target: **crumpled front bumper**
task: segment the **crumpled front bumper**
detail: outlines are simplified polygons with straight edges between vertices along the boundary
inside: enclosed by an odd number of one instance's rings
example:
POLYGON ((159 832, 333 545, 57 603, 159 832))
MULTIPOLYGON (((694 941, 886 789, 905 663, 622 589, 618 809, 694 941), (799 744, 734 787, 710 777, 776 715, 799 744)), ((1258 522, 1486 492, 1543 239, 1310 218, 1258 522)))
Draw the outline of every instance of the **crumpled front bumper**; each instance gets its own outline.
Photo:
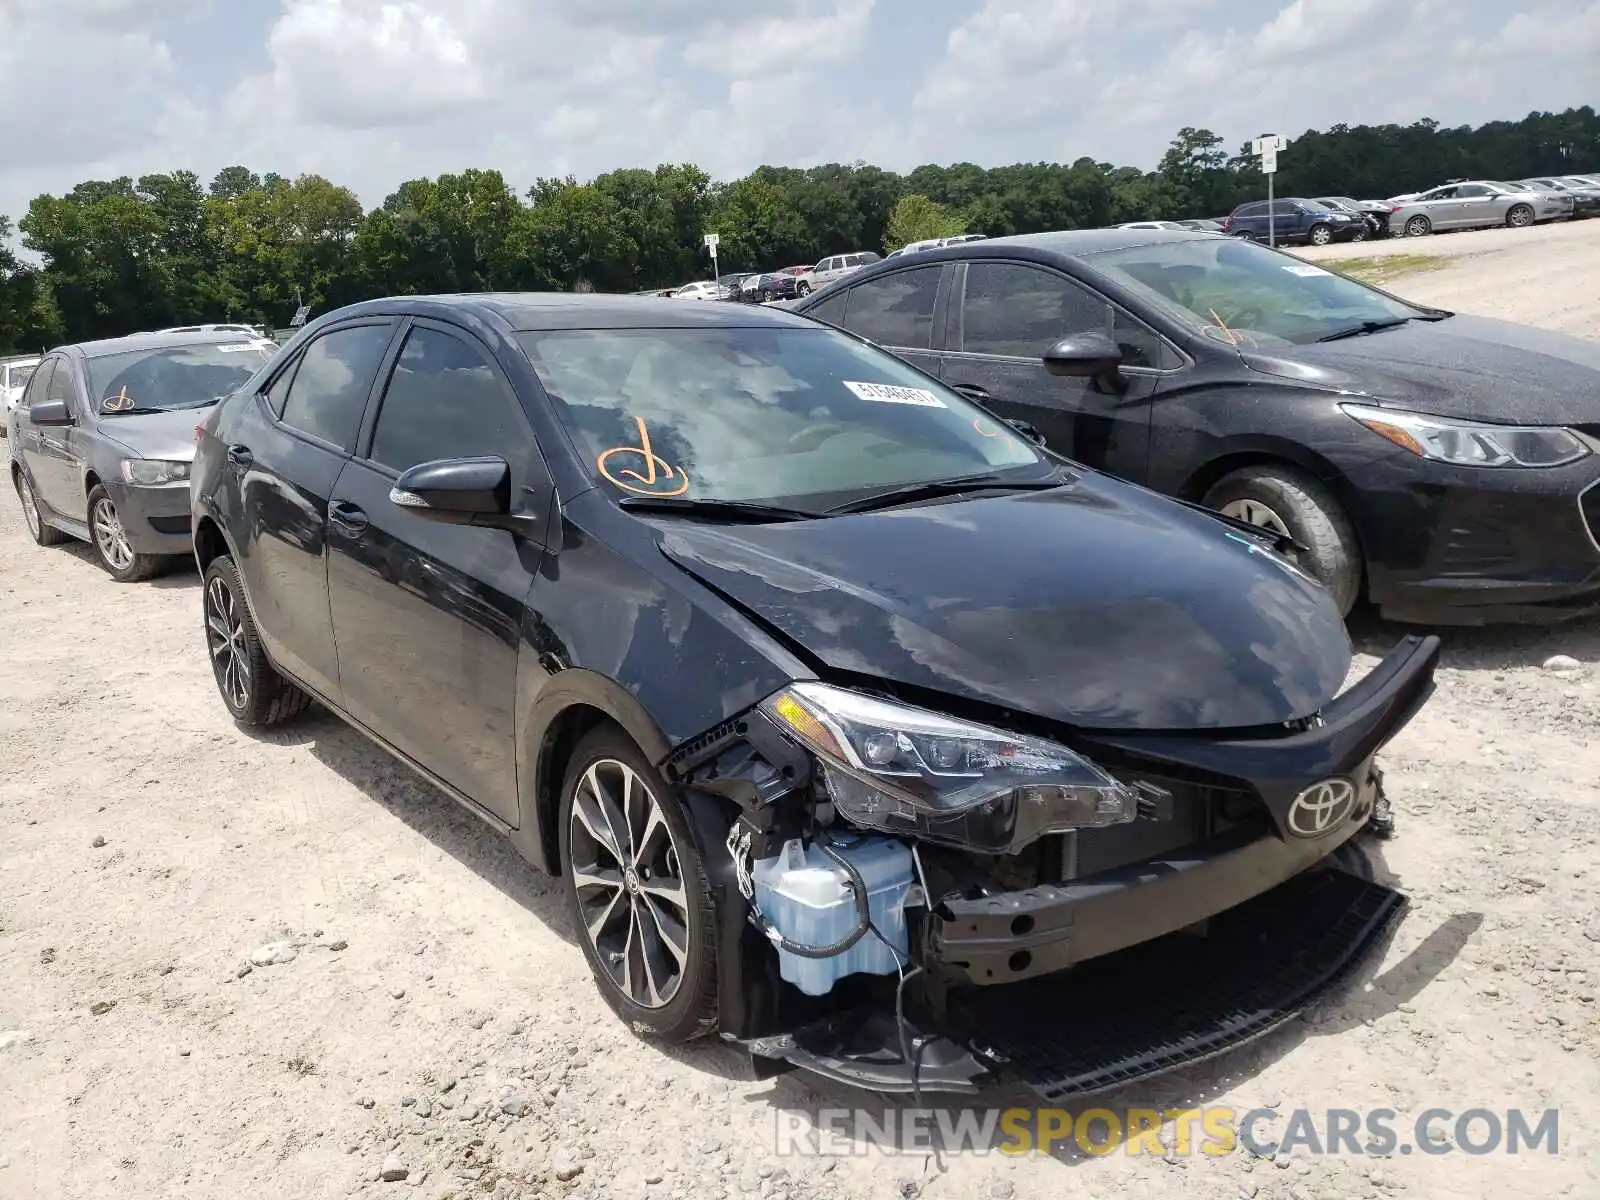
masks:
POLYGON ((1357 833, 1371 817, 1380 790, 1373 757, 1405 725, 1431 693, 1439 648, 1438 638, 1407 637, 1363 679, 1324 709, 1321 726, 1285 737, 1220 740, 1164 735, 1095 739, 1090 756, 1106 761, 1096 750, 1110 749, 1175 772, 1241 784, 1262 798, 1273 828, 1242 827, 1178 852, 1079 879, 979 897, 943 899, 930 915, 929 944, 934 961, 924 964, 958 984, 991 986, 1045 975, 1170 934, 1224 912, 1302 873, 1357 833), (1312 837, 1296 831, 1290 815, 1298 795, 1318 782, 1342 780, 1354 786, 1354 798, 1344 816, 1312 837))

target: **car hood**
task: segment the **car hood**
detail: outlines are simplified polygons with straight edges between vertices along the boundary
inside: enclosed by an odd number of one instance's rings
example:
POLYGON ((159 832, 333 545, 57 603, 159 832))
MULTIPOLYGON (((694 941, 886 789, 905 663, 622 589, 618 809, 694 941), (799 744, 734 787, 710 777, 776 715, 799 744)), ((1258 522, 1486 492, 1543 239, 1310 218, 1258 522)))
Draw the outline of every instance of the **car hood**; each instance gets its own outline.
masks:
POLYGON ((1572 425, 1600 423, 1600 344, 1504 321, 1460 314, 1438 322, 1416 322, 1364 336, 1273 351, 1243 351, 1240 356, 1248 367, 1259 372, 1363 394, 1385 404, 1438 416, 1490 421, 1572 425))
POLYGON ((210 412, 210 408, 187 408, 168 412, 117 416, 100 415, 97 426, 104 437, 117 442, 145 458, 179 461, 192 461, 195 450, 195 428, 210 412))
POLYGON ((1092 730, 1201 730, 1271 725, 1312 715, 1336 695, 1348 671, 1351 643, 1328 593, 1275 555, 1203 513, 1101 475, 1045 492, 995 495, 869 514, 759 526, 718 526, 661 520, 661 549, 672 561, 796 643, 826 668, 867 682, 883 679, 1092 730))

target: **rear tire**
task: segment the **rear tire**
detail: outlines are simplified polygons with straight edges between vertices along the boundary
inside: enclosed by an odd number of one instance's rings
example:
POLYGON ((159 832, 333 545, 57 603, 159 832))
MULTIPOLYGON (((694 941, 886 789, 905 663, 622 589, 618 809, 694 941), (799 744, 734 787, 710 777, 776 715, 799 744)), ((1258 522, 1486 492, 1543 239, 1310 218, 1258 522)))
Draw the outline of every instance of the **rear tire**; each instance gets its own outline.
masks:
POLYGON ((1525 228, 1535 223, 1535 213, 1531 206, 1524 204, 1516 204, 1508 211, 1506 217, 1506 226, 1513 228, 1525 228))
POLYGON ((576 937, 606 1002, 636 1034, 672 1043, 688 1042, 709 1034, 717 1026, 718 913, 689 823, 676 793, 622 729, 607 723, 585 735, 573 753, 562 784, 558 819, 563 890, 576 937), (604 843, 618 845, 619 855, 604 843))
POLYGON ((1243 468, 1223 478, 1206 493, 1204 505, 1289 535, 1308 548, 1297 564, 1327 588, 1342 615, 1348 615, 1360 594, 1363 571, 1358 539, 1349 519, 1326 486, 1295 468, 1273 464, 1243 468))
POLYGON ((797 297, 804 297, 810 294, 812 289, 808 283, 802 281, 796 285, 796 293, 797 297))
POLYGON ((1417 215, 1408 219, 1403 227, 1406 236, 1415 237, 1426 236, 1432 233, 1431 220, 1425 216, 1417 215))
POLYGON ((261 644, 235 563, 226 555, 218 555, 204 571, 202 591, 206 644, 221 698, 236 722, 245 727, 266 727, 281 724, 301 715, 311 706, 311 696, 284 678, 270 663, 261 644))
POLYGON ((68 535, 45 523, 31 485, 24 470, 19 466, 13 468, 13 480, 23 512, 25 523, 36 544, 45 547, 56 546, 68 540, 68 535))
POLYGON ((1247 230, 1240 230, 1229 235, 1242 241, 1253 242, 1257 240, 1255 235, 1251 232, 1247 230))

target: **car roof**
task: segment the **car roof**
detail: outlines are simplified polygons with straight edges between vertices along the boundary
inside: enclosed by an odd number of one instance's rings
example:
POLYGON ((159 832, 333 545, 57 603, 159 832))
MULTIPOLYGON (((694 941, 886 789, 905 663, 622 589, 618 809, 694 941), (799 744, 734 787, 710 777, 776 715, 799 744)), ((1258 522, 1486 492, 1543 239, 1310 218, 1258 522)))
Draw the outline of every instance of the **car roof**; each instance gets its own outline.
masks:
POLYGON ((130 334, 123 337, 94 340, 58 346, 57 350, 76 351, 86 358, 94 358, 114 354, 190 345, 225 344, 238 343, 243 335, 236 331, 213 330, 200 332, 155 332, 130 334))
POLYGON ((816 328, 810 319, 761 306, 738 304, 684 304, 666 298, 598 293, 475 293, 471 294, 394 297, 362 302, 324 315, 318 324, 365 315, 391 314, 475 319, 514 332, 571 329, 763 327, 816 328))
POLYGON ((930 259, 991 257, 997 249, 1015 248, 1078 257, 1125 248, 1185 241, 1214 242, 1214 235, 1183 229, 1120 229, 1113 228, 1059 231, 991 238, 978 242, 956 244, 926 253, 930 259))

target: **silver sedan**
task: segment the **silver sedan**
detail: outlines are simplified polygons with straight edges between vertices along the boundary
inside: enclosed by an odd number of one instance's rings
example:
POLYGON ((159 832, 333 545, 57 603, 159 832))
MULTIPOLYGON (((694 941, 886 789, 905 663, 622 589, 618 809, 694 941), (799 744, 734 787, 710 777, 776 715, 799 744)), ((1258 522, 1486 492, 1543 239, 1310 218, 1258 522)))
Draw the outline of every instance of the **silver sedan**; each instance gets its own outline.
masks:
POLYGON ((1491 181, 1463 181, 1416 194, 1393 197, 1389 202, 1397 206, 1390 216, 1391 232, 1396 235, 1421 236, 1438 231, 1499 226, 1525 227, 1540 221, 1569 217, 1572 213, 1572 200, 1554 194, 1491 181))

